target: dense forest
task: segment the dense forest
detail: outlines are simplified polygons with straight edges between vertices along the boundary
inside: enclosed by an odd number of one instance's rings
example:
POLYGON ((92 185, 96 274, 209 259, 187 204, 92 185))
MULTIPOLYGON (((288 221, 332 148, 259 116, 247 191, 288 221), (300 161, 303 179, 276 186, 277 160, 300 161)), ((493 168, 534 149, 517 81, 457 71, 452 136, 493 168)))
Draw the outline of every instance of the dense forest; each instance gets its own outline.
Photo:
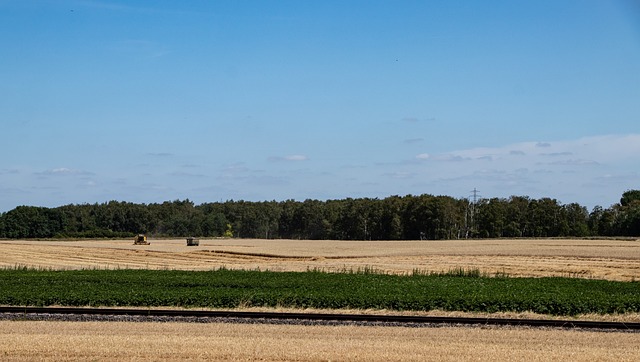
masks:
POLYGON ((356 240, 392 240, 537 237, 636 236, 640 236, 640 190, 630 190, 623 193, 620 201, 607 209, 597 206, 590 212, 584 207, 574 203, 564 205, 551 198, 532 199, 525 196, 483 199, 476 202, 444 196, 423 195, 391 196, 383 199, 359 198, 361 199, 250 202, 246 201, 227 201, 196 205, 189 199, 146 204, 112 201, 105 203, 70 205, 53 208, 21 206, 0 215, 0 238, 82 238, 127 237, 140 233, 156 236, 180 237, 189 236, 212 237, 319 239, 356 240))

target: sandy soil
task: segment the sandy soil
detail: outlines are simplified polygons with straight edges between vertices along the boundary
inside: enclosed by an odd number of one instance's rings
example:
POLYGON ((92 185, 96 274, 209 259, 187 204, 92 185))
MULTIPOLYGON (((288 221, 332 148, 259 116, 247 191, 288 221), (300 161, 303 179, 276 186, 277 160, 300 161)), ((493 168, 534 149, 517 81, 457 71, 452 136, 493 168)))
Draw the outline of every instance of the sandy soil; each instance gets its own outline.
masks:
POLYGON ((133 245, 132 240, 56 241, 22 241, 10 240, 0 241, 0 267, 26 266, 57 269, 101 268, 130 268, 207 270, 222 267, 241 269, 255 269, 279 271, 301 271, 309 269, 319 269, 327 271, 355 270, 369 268, 391 273, 410 273, 414 270, 440 272, 458 268, 477 269, 487 274, 505 273, 511 276, 567 276, 627 281, 640 279, 640 242, 619 240, 581 240, 547 239, 509 240, 385 241, 374 242, 360 241, 257 240, 249 239, 221 239, 201 240, 198 247, 187 247, 185 240, 151 240, 151 245, 133 245))
POLYGON ((452 327, 430 328, 327 326, 255 325, 164 323, 90 322, 48 322, 0 321, 0 358, 4 361, 69 361, 84 360, 117 361, 125 360, 148 361, 152 360, 277 361, 472 361, 482 360, 503 361, 640 361, 640 336, 636 333, 608 333, 551 329, 507 328, 470 328, 452 327))

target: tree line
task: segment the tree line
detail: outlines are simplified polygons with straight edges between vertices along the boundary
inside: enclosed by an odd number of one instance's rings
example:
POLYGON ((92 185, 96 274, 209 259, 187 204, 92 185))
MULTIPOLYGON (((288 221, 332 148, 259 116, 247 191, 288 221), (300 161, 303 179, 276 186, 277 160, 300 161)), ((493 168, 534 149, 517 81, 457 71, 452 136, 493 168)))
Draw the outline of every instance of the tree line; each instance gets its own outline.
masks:
POLYGON ((594 207, 591 212, 577 203, 563 204, 552 198, 533 199, 526 196, 480 199, 476 203, 464 198, 458 199, 447 196, 422 195, 392 196, 383 199, 367 198, 333 200, 277 201, 254 202, 233 200, 196 205, 188 199, 147 204, 113 201, 97 204, 72 204, 54 208, 21 206, 0 215, 0 238, 119 238, 141 233, 153 236, 182 237, 187 236, 280 239, 392 240, 487 238, 619 236, 640 236, 640 190, 631 190, 624 192, 620 201, 608 208, 594 207))

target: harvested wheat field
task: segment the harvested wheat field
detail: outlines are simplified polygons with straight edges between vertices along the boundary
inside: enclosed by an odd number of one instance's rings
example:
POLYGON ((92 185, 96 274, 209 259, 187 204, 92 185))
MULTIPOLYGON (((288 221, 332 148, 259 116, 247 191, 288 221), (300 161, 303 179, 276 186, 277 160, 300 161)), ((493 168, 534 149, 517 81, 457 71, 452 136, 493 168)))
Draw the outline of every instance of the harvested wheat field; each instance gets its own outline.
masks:
POLYGON ((318 269, 328 271, 354 270, 370 268, 389 273, 410 273, 415 270, 437 272, 460 268, 477 269, 488 274, 504 273, 510 276, 567 276, 627 281, 640 279, 640 240, 584 240, 554 239, 407 241, 320 241, 298 240, 212 239, 200 241, 200 246, 187 247, 185 239, 161 240, 150 239, 151 245, 133 245, 132 240, 34 241, 8 240, 0 241, 0 267, 25 266, 58 269, 98 268, 103 269, 129 268, 207 270, 223 267, 237 269, 256 269, 278 271, 303 271, 309 269, 318 269))
POLYGON ((617 332, 608 333, 551 329, 545 330, 522 328, 471 328, 451 327, 429 328, 383 327, 218 324, 104 322, 46 322, 0 321, 0 356, 3 361, 30 361, 36 358, 41 361, 97 360, 104 361, 145 360, 286 361, 469 361, 481 360, 504 361, 557 361, 561 360, 582 361, 640 361, 640 347, 638 334, 617 332))
MULTIPOLYGON (((629 361, 640 360, 640 336, 636 333, 581 331, 555 329, 455 327, 423 328, 357 326, 320 326, 174 323, 0 321, 0 359, 4 361, 137 360, 206 360, 319 361, 323 360, 362 361, 424 361, 516 360, 629 361)), ((186 247, 186 240, 150 240, 151 245, 133 245, 132 240, 108 241, 0 241, 0 267, 25 266, 56 269, 98 268, 102 269, 131 268, 205 270, 223 267, 283 271, 288 270, 299 271, 316 268, 328 271, 353 270, 369 268, 392 273, 409 273, 415 270, 440 272, 456 268, 477 268, 486 273, 504 273, 514 276, 574 276, 615 280, 640 280, 640 242, 616 240, 497 240, 453 241, 398 241, 376 242, 218 239, 200 240, 199 247, 186 247)), ((593 319, 637 321, 638 315, 583 317, 593 319)), ((429 312, 439 316, 445 312, 429 312)))

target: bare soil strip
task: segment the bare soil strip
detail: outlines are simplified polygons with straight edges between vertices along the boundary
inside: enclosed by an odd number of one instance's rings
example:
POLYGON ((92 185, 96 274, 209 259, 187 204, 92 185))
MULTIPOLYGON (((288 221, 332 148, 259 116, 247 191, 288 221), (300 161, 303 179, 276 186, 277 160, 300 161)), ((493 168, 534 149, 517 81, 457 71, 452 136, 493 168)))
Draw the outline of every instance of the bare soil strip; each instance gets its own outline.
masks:
POLYGON ((389 273, 404 274, 418 270, 424 272, 441 272, 459 268, 479 270, 490 275, 503 273, 517 277, 565 276, 625 281, 640 280, 640 242, 619 240, 581 240, 547 239, 507 240, 391 241, 332 241, 221 239, 201 240, 199 247, 188 247, 185 240, 151 240, 151 245, 135 245, 129 240, 39 241, 22 241, 10 240, 0 241, 0 267, 24 266, 53 269, 156 269, 209 270, 223 267, 235 269, 254 269, 278 271, 300 271, 316 269, 330 272, 371 269, 389 273))
POLYGON ((481 360, 504 361, 522 360, 533 361, 556 361, 560 360, 583 361, 640 361, 640 346, 637 333, 605 333, 551 329, 507 328, 472 328, 450 327, 432 328, 270 325, 162 323, 96 322, 46 322, 0 321, 0 358, 4 361, 64 361, 87 360, 114 361, 128 360, 149 361, 153 360, 272 361, 474 361, 481 360))

